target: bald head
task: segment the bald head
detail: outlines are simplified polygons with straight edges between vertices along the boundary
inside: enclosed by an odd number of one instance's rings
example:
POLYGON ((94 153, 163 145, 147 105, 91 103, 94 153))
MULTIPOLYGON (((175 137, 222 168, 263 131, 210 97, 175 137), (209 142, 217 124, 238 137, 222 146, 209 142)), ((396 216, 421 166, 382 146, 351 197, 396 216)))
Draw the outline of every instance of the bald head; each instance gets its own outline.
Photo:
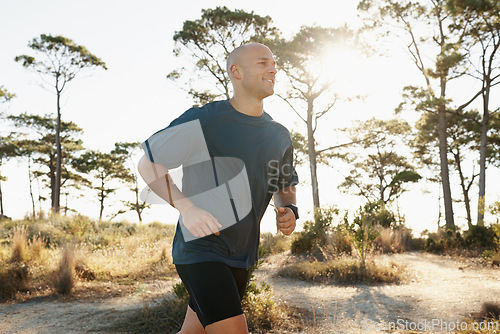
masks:
POLYGON ((228 73, 230 77, 230 79, 232 79, 231 70, 231 66, 236 65, 241 65, 244 61, 245 55, 249 53, 249 52, 258 48, 263 48, 268 49, 270 53, 272 51, 266 46, 262 44, 258 43, 250 43, 248 44, 242 45, 233 50, 229 55, 227 59, 227 63, 226 68, 228 73))

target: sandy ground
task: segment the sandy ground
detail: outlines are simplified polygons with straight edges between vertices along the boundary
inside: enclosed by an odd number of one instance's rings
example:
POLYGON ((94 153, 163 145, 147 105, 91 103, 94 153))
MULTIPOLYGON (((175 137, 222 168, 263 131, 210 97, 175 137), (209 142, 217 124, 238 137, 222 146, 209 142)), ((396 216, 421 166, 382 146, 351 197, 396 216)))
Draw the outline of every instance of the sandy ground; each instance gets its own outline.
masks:
MULTIPOLYGON (((459 323, 472 312, 478 312, 483 302, 500 302, 500 269, 481 266, 471 260, 459 260, 423 253, 407 253, 381 256, 377 260, 404 264, 410 272, 410 279, 406 284, 371 286, 366 285, 350 286, 324 285, 276 277, 277 269, 293 259, 285 254, 271 256, 261 266, 256 274, 258 281, 266 281, 271 285, 276 301, 298 306, 311 310, 316 325, 305 332, 310 333, 387 333, 386 329, 391 321, 400 328, 412 329, 417 326, 433 333, 443 332, 459 323)), ((102 328, 122 317, 132 315, 131 310, 142 307, 147 300, 153 297, 157 298, 171 291, 172 282, 150 282, 136 287, 128 292, 117 297, 79 300, 72 299, 68 300, 48 297, 31 299, 21 303, 0 304, 0 333, 105 333, 102 328)))
POLYGON ((500 270, 479 265, 471 260, 455 260, 450 258, 423 253, 407 253, 382 256, 376 260, 405 265, 411 276, 407 284, 371 286, 366 285, 350 286, 341 286, 317 284, 275 277, 275 268, 287 262, 286 257, 274 258, 262 265, 260 279, 271 283, 276 298, 287 303, 314 310, 317 326, 314 333, 381 333, 390 326, 390 321, 398 329, 414 329, 419 327, 426 332, 450 332, 445 329, 453 328, 457 321, 462 326, 461 322, 473 312, 479 312, 483 302, 500 302, 500 270))

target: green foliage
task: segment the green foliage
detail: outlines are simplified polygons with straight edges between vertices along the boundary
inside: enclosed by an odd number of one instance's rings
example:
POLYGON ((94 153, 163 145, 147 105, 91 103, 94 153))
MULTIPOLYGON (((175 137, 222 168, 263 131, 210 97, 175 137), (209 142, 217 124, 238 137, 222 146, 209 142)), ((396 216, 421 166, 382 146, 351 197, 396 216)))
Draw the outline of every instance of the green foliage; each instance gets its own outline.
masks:
POLYGON ((86 69, 100 68, 107 69, 105 63, 88 51, 85 47, 76 44, 71 40, 62 36, 54 36, 42 34, 38 38, 34 38, 28 45, 31 49, 37 53, 38 61, 35 57, 28 55, 15 56, 15 61, 21 63, 25 68, 30 69, 43 76, 47 76, 54 80, 48 85, 55 88, 56 94, 57 117, 55 126, 56 160, 54 175, 54 179, 51 179, 52 201, 51 207, 54 213, 59 213, 60 209, 60 201, 62 180, 63 158, 63 149, 61 143, 61 104, 60 99, 63 91, 67 84, 75 78, 77 74, 86 69))
POLYGON ((495 238, 499 237, 497 236, 493 227, 477 226, 472 226, 464 233, 463 242, 463 246, 468 249, 488 249, 498 247, 495 238))
POLYGON ((173 291, 176 297, 180 300, 187 303, 189 299, 189 294, 185 286, 182 282, 178 282, 180 283, 176 283, 173 288, 173 291))
POLYGON ((107 70, 105 63, 100 59, 88 51, 84 46, 78 45, 72 40, 62 36, 55 36, 43 34, 38 37, 33 39, 28 45, 32 50, 39 53, 46 58, 39 62, 35 57, 27 55, 16 56, 15 61, 21 63, 24 67, 33 69, 37 72, 50 75, 54 77, 61 82, 61 86, 56 88, 63 90, 64 83, 72 80, 82 68, 91 68, 100 67, 107 70))
POLYGON ((429 252, 441 254, 451 254, 465 252, 465 251, 472 255, 484 254, 483 253, 488 250, 495 251, 500 249, 500 229, 497 224, 490 226, 470 226, 468 230, 463 233, 458 231, 454 232, 450 230, 440 230, 436 233, 429 234, 425 246, 425 250, 429 252))
POLYGON ((141 149, 140 142, 126 142, 122 143, 118 142, 120 143, 115 143, 115 148, 113 152, 124 159, 124 167, 129 169, 129 177, 123 178, 121 179, 125 182, 130 186, 130 190, 134 192, 135 198, 133 201, 122 201, 125 206, 127 210, 134 211, 137 213, 139 222, 142 222, 142 212, 146 209, 151 207, 151 204, 140 200, 139 191, 138 174, 135 168, 135 164, 133 160, 133 156, 141 149), (129 167, 125 166, 127 162, 129 167))
POLYGON ((133 182, 134 176, 131 172, 125 165, 125 163, 128 157, 124 152, 128 152, 121 147, 117 147, 117 149, 113 150, 109 153, 105 153, 97 151, 89 150, 73 161, 73 167, 80 172, 86 174, 93 174, 98 183, 90 184, 91 188, 97 191, 100 207, 99 216, 99 220, 102 220, 105 199, 115 192, 117 189, 110 186, 110 181, 117 179, 123 182, 133 182))
POLYGON ((15 97, 15 94, 11 93, 6 89, 2 86, 0 86, 0 103, 3 103, 8 101, 15 97))
POLYGON ((366 253, 371 248, 373 243, 379 234, 376 226, 381 222, 387 223, 387 214, 383 211, 379 217, 380 208, 384 208, 381 203, 374 203, 368 202, 364 207, 360 207, 354 218, 352 223, 349 223, 346 215, 344 219, 344 226, 351 236, 354 246, 360 258, 361 267, 365 268, 366 253))
MULTIPOLYGON (((34 163, 33 170, 30 170, 30 181, 39 178, 50 190, 52 194, 55 190, 56 168, 56 129, 54 116, 48 115, 37 115, 25 113, 18 115, 10 115, 6 118, 19 130, 14 134, 17 136, 10 141, 14 149, 13 155, 20 158, 27 158, 30 163, 34 163)), ((60 133, 62 150, 62 180, 61 185, 62 189, 69 188, 79 189, 81 185, 86 184, 88 180, 75 172, 71 167, 77 154, 83 149, 82 140, 77 137, 83 133, 83 130, 74 123, 62 121, 60 133)), ((44 198, 38 198, 40 202, 44 198)))
POLYGON ((342 158, 353 166, 349 174, 341 185, 345 190, 356 189, 355 193, 364 197, 369 201, 387 203, 398 197, 407 190, 404 186, 411 182, 417 182, 421 177, 406 157, 399 154, 402 148, 407 146, 406 139, 411 133, 411 127, 407 122, 396 119, 388 120, 380 120, 373 118, 350 129, 343 130, 350 133, 353 144, 342 158))
POLYGON ((328 207, 324 208, 316 208, 313 221, 309 220, 304 222, 303 231, 297 233, 296 238, 292 241, 291 250, 292 254, 306 254, 314 256, 319 256, 321 253, 321 248, 327 244, 329 235, 331 231, 331 225, 335 217, 337 217, 339 213, 338 209, 334 207, 328 207))

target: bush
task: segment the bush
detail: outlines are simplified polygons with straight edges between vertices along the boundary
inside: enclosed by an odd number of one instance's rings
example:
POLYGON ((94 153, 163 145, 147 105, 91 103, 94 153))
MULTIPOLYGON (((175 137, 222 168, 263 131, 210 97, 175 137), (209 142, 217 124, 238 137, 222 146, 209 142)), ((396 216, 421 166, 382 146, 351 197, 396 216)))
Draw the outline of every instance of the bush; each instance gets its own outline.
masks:
POLYGON ((29 267, 25 265, 15 263, 4 266, 0 268, 0 301, 2 301, 13 298, 17 292, 22 292, 27 291, 28 287, 28 283, 30 274, 29 267))
POLYGON ((332 207, 328 208, 316 208, 313 221, 306 221, 304 224, 304 230, 298 233, 296 237, 292 242, 291 247, 292 254, 303 254, 321 257, 322 253, 321 249, 327 245, 329 236, 331 232, 331 224, 335 216, 338 216, 339 212, 337 208, 332 207))
POLYGON ((464 247, 470 249, 490 249, 497 248, 498 246, 495 239, 496 237, 495 229, 493 227, 477 226, 471 226, 468 231, 464 232, 464 237, 462 241, 464 247))
POLYGON ((290 238, 280 233, 273 234, 273 233, 268 232, 261 234, 261 238, 259 246, 259 258, 265 257, 274 254, 280 253, 290 249, 290 238))
POLYGON ((496 225, 488 227, 482 226, 472 226, 462 234, 458 231, 454 231, 441 229, 436 233, 428 233, 428 237, 424 249, 428 252, 442 254, 453 254, 457 252, 466 252, 466 254, 476 256, 481 254, 486 250, 496 250, 500 249, 497 234, 496 225))
POLYGON ((407 277, 403 267, 393 263, 386 265, 379 265, 373 262, 367 262, 364 269, 359 261, 347 258, 340 258, 324 262, 314 261, 312 262, 306 261, 286 266, 279 271, 277 275, 282 277, 293 278, 308 281, 323 283, 351 284, 366 283, 400 283, 407 277))
POLYGON ((373 245, 376 250, 382 253, 399 253, 410 250, 422 249, 421 240, 413 238, 412 234, 410 229, 403 226, 397 226, 392 228, 387 228, 379 227, 378 229, 379 233, 378 237, 374 240, 373 245))
POLYGON ((332 234, 330 239, 330 243, 332 246, 334 251, 338 254, 342 254, 351 255, 353 246, 351 237, 346 229, 341 226, 340 227, 336 227, 332 234))

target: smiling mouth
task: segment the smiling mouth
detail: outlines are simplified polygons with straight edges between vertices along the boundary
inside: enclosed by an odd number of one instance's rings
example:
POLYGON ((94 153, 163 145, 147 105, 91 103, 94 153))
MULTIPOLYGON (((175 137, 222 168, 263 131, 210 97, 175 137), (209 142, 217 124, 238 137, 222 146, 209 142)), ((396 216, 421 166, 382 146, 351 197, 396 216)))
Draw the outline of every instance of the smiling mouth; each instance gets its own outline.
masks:
POLYGON ((265 79, 265 81, 272 83, 274 86, 275 80, 271 79, 270 79, 265 79))

